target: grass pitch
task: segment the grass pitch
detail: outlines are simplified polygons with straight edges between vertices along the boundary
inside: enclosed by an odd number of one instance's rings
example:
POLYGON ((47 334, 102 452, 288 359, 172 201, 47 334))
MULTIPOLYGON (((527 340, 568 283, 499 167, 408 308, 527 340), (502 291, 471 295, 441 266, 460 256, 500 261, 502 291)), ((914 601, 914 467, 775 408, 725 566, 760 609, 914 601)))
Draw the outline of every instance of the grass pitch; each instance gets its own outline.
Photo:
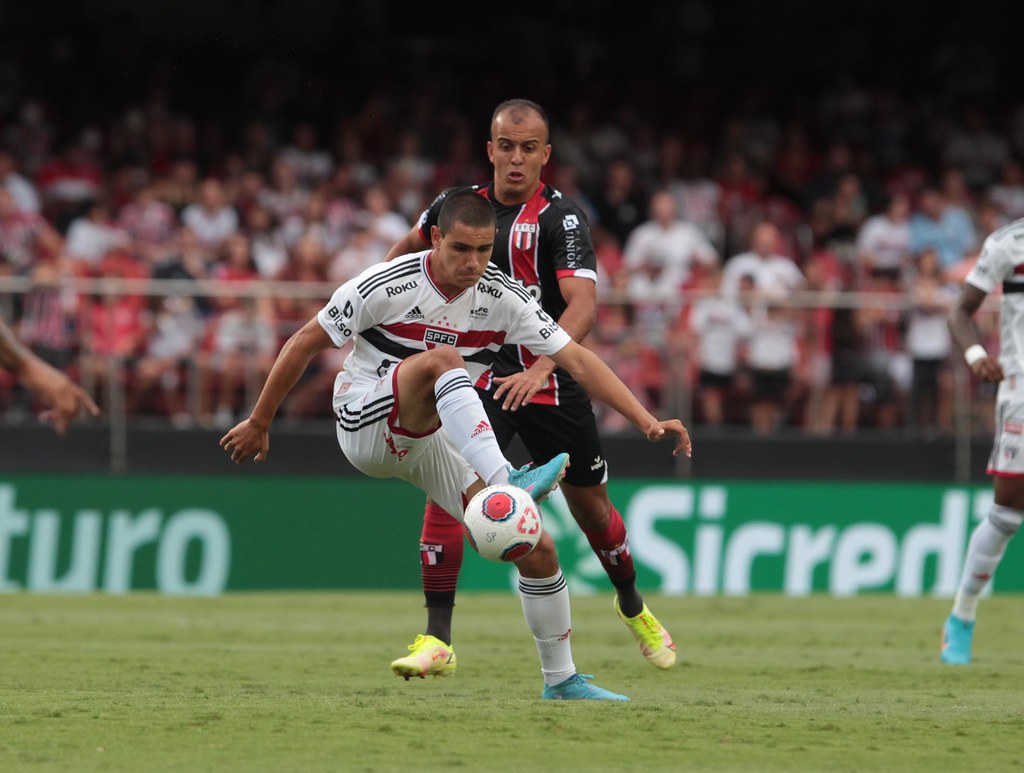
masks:
POLYGON ((648 666, 611 608, 610 595, 574 599, 574 657, 581 672, 597 674, 597 684, 631 696, 629 704, 541 702, 538 659, 514 595, 461 595, 455 618, 459 672, 454 678, 404 681, 391 675, 388 665, 423 626, 419 593, 342 593, 328 594, 231 595, 219 598, 4 595, 0 604, 0 771, 551 771, 807 770, 828 771, 1002 770, 1024 766, 1024 627, 1020 597, 998 596, 983 602, 975 644, 975 664, 951 668, 938 663, 938 643, 949 602, 874 596, 851 598, 647 598, 677 639, 681 663, 666 673, 648 666))

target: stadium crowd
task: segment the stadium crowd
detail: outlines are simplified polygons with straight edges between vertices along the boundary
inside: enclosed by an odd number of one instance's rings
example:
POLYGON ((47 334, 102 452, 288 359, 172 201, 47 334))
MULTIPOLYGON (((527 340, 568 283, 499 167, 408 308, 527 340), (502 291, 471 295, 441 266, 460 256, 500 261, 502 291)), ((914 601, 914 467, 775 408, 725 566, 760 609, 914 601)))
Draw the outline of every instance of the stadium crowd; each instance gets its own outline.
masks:
MULTIPOLYGON (((953 428, 952 367, 956 362, 944 314, 987 232, 1024 214, 1024 108, 997 115, 963 100, 930 116, 924 133, 913 109, 887 92, 849 86, 824 91, 806 115, 773 114, 755 89, 709 131, 683 122, 644 120, 641 107, 599 113, 584 99, 561 106, 551 117, 553 155, 543 179, 580 203, 589 215, 599 264, 601 308, 589 342, 657 413, 691 394, 694 424, 748 425, 760 433, 790 426, 820 434, 874 427, 953 428)), ((250 114, 233 132, 176 106, 156 89, 101 121, 64 125, 55 106, 37 96, 26 97, 0 112, 0 276, 32 278, 29 291, 0 293, 0 303, 25 342, 48 361, 74 375, 103 406, 113 377, 122 377, 129 415, 162 415, 178 425, 229 426, 246 407, 281 344, 327 298, 274 293, 218 294, 214 288, 274 282, 340 284, 383 257, 443 187, 489 180, 485 148, 487 116, 443 109, 426 95, 417 102, 381 90, 339 118, 250 114), (76 290, 68 279, 115 277, 196 281, 196 294, 104 296, 76 290)), ((328 389, 344 351, 318 362, 285 410, 292 418, 329 415, 328 389)), ((26 396, 0 372, 0 407, 10 419, 27 409, 26 396)), ((606 431, 616 431, 615 416, 601 416, 606 431)))

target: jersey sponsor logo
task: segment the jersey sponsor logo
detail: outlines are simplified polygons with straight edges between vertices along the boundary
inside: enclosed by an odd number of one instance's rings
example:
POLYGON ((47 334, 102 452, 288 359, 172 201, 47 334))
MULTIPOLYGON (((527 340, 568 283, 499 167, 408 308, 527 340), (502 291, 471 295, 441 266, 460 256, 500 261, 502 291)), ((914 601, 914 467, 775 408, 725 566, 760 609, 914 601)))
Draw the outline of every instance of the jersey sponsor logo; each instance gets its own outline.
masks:
POLYGON ((397 286, 390 286, 386 287, 386 291, 387 297, 393 297, 403 293, 409 290, 415 289, 418 285, 417 280, 413 280, 397 286))
POLYGON ((471 434, 471 439, 472 439, 483 433, 492 431, 492 426, 485 420, 481 420, 471 434))
POLYGON ((384 439, 390 453, 398 458, 399 462, 407 456, 409 452, 409 448, 399 448, 397 447, 393 437, 390 433, 384 431, 383 435, 384 439))
POLYGON ((564 231, 569 232, 575 230, 580 227, 580 222, 577 216, 572 214, 570 214, 563 217, 562 223, 564 231))
POLYGON ((477 291, 491 296, 497 299, 502 297, 502 291, 483 282, 478 282, 477 291))
POLYGON ((405 314, 404 319, 409 320, 421 320, 425 318, 420 309, 419 306, 415 306, 405 314))
POLYGON ((595 457, 593 464, 591 464, 590 468, 593 472, 597 470, 604 466, 604 461, 600 455, 595 457))
POLYGON ((458 342, 458 336, 456 333, 432 328, 425 328, 423 341, 429 349, 439 346, 448 346, 455 347, 458 342))
POLYGON ((337 306, 333 305, 327 309, 327 314, 333 324, 343 336, 347 338, 352 336, 352 331, 347 324, 347 320, 351 318, 354 312, 353 306, 350 301, 346 301, 345 306, 340 311, 337 306))
POLYGON ((580 252, 578 244, 577 234, 572 230, 567 229, 565 233, 565 247, 566 253, 565 258, 567 267, 574 270, 580 267, 580 252))
POLYGON ((558 325, 546 312, 539 308, 536 313, 541 323, 544 327, 539 331, 540 336, 545 340, 549 338, 552 334, 558 330, 558 325))
POLYGON ((481 306, 477 308, 470 311, 469 314, 470 319, 479 320, 486 319, 489 313, 489 308, 481 306))
POLYGON ((1004 431, 1009 434, 1013 434, 1020 435, 1024 434, 1024 422, 1013 420, 1006 420, 1004 423, 1004 431))
POLYGON ((522 250, 531 250, 536 242, 538 230, 538 223, 523 223, 516 223, 513 227, 513 243, 516 248, 522 250))

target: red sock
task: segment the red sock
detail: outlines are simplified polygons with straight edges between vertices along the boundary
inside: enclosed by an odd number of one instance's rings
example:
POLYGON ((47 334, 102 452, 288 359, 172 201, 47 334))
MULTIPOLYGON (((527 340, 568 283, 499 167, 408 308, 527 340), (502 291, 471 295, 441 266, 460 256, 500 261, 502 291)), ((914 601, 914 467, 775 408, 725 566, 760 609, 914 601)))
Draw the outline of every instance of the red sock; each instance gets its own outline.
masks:
POLYGON ((603 530, 598 531, 590 530, 583 530, 591 546, 612 582, 631 580, 635 575, 635 569, 632 557, 629 551, 626 528, 621 516, 614 506, 610 506, 610 524, 603 530))
POLYGON ((453 606, 457 581, 463 558, 464 534, 462 524, 435 503, 428 503, 425 509, 420 548, 422 585, 428 606, 453 606))

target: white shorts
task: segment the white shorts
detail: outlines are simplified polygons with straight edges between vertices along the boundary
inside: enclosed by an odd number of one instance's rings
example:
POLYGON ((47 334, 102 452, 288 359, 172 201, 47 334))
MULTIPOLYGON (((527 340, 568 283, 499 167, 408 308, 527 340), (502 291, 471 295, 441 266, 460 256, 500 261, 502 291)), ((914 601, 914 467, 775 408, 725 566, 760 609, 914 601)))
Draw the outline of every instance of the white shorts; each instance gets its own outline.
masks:
POLYGON ((408 432, 398 426, 398 399, 395 389, 399 364, 362 393, 350 392, 345 395, 345 404, 336 407, 338 422, 337 432, 339 445, 351 464, 366 475, 376 478, 398 478, 409 482, 424 491, 447 512, 461 521, 466 503, 464 492, 479 477, 440 428, 422 435, 408 432))
POLYGON ((995 419, 995 436, 987 470, 990 475, 1005 477, 1024 477, 1024 377, 1018 375, 1005 378, 999 385, 996 398, 995 419))

